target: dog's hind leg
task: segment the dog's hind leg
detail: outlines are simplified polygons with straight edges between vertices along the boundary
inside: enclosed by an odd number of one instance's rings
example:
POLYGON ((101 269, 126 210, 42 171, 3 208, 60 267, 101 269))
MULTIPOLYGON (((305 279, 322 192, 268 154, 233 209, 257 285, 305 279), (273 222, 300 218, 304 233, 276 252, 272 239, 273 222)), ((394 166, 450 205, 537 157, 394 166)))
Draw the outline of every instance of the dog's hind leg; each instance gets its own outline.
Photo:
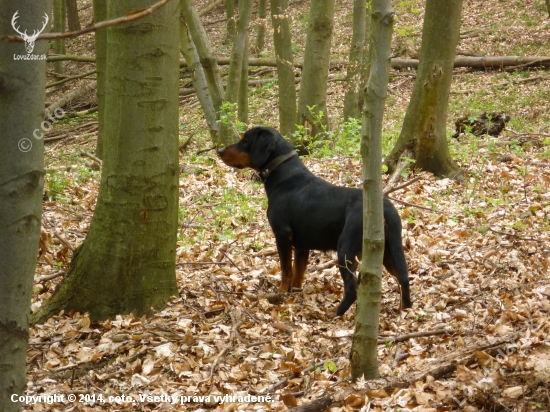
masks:
POLYGON ((400 310, 412 307, 410 295, 410 289, 407 264, 402 243, 402 227, 399 215, 395 209, 390 210, 385 208, 385 246, 383 264, 390 274, 396 278, 400 286, 401 299, 400 306, 400 310))
POLYGON ((294 256, 294 268, 292 278, 292 289, 301 289, 303 284, 304 278, 305 273, 308 262, 309 254, 310 251, 307 249, 295 249, 294 256))
POLYGON ((338 263, 340 271, 344 284, 344 296, 335 313, 338 316, 342 316, 356 300, 357 296, 357 281, 354 273, 358 264, 356 260, 357 253, 350 247, 338 244, 338 263))

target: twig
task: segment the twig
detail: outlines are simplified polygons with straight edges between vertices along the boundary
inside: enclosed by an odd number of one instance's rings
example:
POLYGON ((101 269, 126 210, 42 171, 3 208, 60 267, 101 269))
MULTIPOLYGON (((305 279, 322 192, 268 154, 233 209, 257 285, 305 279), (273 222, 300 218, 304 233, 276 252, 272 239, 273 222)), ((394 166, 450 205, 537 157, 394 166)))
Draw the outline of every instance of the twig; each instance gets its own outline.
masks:
POLYGON ((198 151, 196 154, 197 155, 213 150, 217 148, 217 146, 213 146, 207 149, 203 149, 198 151))
POLYGON ((537 239, 530 237, 526 237, 510 233, 502 232, 491 229, 488 230, 494 233, 506 236, 509 236, 517 238, 521 240, 528 241, 533 241, 541 243, 545 242, 545 241, 537 239))
POLYGON ((66 272, 66 270, 61 270, 52 274, 43 276, 37 279, 37 282, 44 282, 56 278, 65 274, 66 272))
POLYGON ((426 207, 411 203, 395 198, 388 196, 387 197, 387 198, 395 202, 397 202, 402 204, 406 206, 413 207, 429 211, 438 213, 438 211, 434 209, 426 207))
POLYGON ((412 184, 413 183, 422 179, 422 176, 417 176, 417 177, 401 185, 391 188, 391 187, 388 189, 384 191, 384 195, 386 195, 393 192, 404 188, 412 184))
POLYGON ((69 81, 79 79, 93 74, 97 72, 94 70, 80 75, 70 76, 67 77, 62 80, 56 82, 50 83, 45 86, 46 89, 65 83, 69 81))
POLYGON ((230 263, 228 262, 183 262, 181 263, 177 263, 176 266, 193 265, 226 265, 230 263))
POLYGON ((406 149, 400 156, 400 160, 397 165, 394 172, 386 184, 386 188, 390 188, 385 190, 391 190, 392 185, 398 182, 401 177, 401 173, 410 166, 410 162, 406 159, 403 158, 408 158, 412 157, 413 153, 410 149, 406 149))
POLYGON ((239 268, 226 252, 222 249, 219 250, 222 252, 222 253, 233 265, 234 266, 241 272, 243 272, 242 269, 239 268))
MULTIPOLYGON (((451 335, 457 333, 455 330, 447 329, 437 329, 439 330, 416 332, 402 335, 392 336, 383 336, 379 335, 378 340, 378 344, 383 344, 393 342, 393 343, 402 342, 411 339, 419 337, 424 337, 442 335, 446 334, 451 335)), ((342 336, 325 336, 326 338, 333 339, 350 338, 354 335, 344 335, 342 336)))
POLYGON ((91 154, 87 152, 83 151, 80 152, 81 156, 86 156, 90 158, 96 162, 100 165, 102 165, 102 160, 91 154))
MULTIPOLYGON (((134 21, 147 16, 161 8, 171 0, 162 0, 145 9, 137 9, 129 12, 124 16, 110 20, 102 21, 92 26, 76 31, 61 33, 48 33, 39 35, 35 40, 47 40, 72 38, 101 29, 134 21)), ((5 41, 18 42, 25 42, 21 36, 8 35, 10 36, 2 36, 1 39, 5 41)))
POLYGON ((442 335, 452 335, 457 333, 457 330, 447 329, 438 329, 438 330, 418 332, 395 336, 385 337, 379 337, 378 340, 379 343, 384 343, 395 342, 393 343, 401 342, 415 338, 420 337, 424 337, 442 335))
POLYGON ((270 393, 274 391, 285 384, 291 379, 293 379, 310 372, 318 368, 322 367, 325 363, 330 362, 335 360, 334 358, 332 359, 324 360, 319 363, 315 363, 311 366, 299 372, 293 374, 284 378, 278 382, 274 384, 260 392, 255 391, 253 390, 249 390, 251 394, 258 395, 264 395, 270 393))
POLYGON ((394 361, 392 363, 392 369, 395 369, 400 361, 408 357, 409 355, 407 352, 403 351, 400 345, 397 345, 397 349, 394 357, 394 361))

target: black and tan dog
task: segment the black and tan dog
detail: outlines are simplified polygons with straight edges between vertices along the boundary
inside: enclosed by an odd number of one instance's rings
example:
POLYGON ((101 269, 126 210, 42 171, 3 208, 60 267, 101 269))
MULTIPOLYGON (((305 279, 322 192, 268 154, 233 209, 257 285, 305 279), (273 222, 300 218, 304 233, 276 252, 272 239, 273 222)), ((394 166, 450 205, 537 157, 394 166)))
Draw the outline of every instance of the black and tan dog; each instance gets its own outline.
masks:
MULTIPOLYGON (((345 294, 335 313, 340 316, 346 312, 356 299, 357 283, 354 273, 357 267, 356 257, 360 257, 362 250, 363 210, 361 190, 336 186, 312 174, 298 157, 292 146, 274 129, 267 127, 255 127, 245 132, 241 141, 218 151, 222 161, 228 165, 240 169, 249 167, 260 173, 268 198, 268 219, 275 236, 282 272, 280 289, 287 292, 302 286, 310 250, 337 250, 340 272, 344 282, 345 294), (294 246, 294 267, 292 263, 292 250, 294 246)), ((401 237, 402 228, 399 214, 390 201, 384 197, 385 240, 384 267, 398 280, 401 290, 401 308, 411 308, 408 272, 401 237)))

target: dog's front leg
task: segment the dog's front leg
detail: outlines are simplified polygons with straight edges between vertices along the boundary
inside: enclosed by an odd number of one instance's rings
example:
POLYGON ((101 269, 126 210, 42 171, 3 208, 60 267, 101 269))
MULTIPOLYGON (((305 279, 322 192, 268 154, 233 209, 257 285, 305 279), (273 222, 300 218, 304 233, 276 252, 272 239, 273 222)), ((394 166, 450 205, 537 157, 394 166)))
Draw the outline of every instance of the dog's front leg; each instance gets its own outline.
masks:
POLYGON ((292 280, 293 273, 292 266, 292 250, 291 235, 281 235, 275 234, 277 250, 279 255, 282 274, 280 286, 280 290, 287 292, 291 292, 293 283, 292 280))
POLYGON ((292 289, 301 289, 304 280, 304 276, 308 262, 309 254, 310 251, 307 249, 295 249, 294 256, 294 267, 292 279, 292 289))

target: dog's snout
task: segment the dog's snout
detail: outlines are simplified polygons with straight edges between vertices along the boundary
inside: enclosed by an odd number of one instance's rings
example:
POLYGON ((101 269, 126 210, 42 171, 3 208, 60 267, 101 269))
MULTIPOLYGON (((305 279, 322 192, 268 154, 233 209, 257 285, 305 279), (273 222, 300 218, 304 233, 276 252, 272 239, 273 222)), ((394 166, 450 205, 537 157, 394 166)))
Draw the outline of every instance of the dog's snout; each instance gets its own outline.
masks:
POLYGON ((217 152, 218 156, 221 157, 222 157, 225 151, 225 148, 221 148, 223 149, 218 149, 217 152))

